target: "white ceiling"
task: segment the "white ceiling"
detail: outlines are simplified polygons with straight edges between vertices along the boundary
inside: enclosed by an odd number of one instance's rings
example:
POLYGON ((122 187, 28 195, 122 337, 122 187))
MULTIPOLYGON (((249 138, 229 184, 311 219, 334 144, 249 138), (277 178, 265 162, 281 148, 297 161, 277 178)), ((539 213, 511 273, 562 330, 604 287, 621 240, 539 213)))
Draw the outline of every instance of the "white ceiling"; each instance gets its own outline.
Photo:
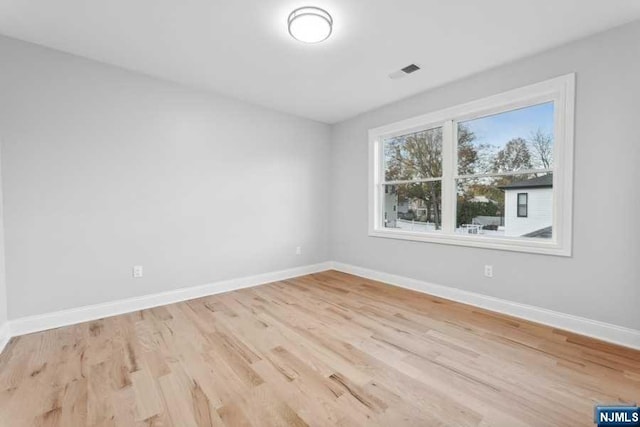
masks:
POLYGON ((370 109, 491 67, 612 27, 640 18, 640 0, 285 0, 0 0, 0 33, 10 36, 152 75, 225 94, 264 106, 329 123, 340 121, 370 109), (317 45, 305 45, 292 39, 287 33, 286 18, 294 8, 310 4, 325 8, 333 15, 335 24, 331 39, 317 45), (390 80, 387 75, 411 62, 423 66, 421 71, 399 80, 390 80))

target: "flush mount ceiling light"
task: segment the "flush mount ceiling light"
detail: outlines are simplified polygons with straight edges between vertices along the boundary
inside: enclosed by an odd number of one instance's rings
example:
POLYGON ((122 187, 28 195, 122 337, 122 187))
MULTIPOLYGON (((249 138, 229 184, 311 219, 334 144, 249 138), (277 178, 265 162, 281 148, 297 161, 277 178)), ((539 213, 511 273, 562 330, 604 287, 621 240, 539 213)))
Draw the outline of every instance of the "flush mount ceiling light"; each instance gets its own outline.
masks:
POLYGON ((333 23, 331 15, 326 11, 317 7, 308 6, 296 9, 288 16, 288 29, 291 36, 297 40, 307 43, 317 43, 325 40, 331 35, 333 23))

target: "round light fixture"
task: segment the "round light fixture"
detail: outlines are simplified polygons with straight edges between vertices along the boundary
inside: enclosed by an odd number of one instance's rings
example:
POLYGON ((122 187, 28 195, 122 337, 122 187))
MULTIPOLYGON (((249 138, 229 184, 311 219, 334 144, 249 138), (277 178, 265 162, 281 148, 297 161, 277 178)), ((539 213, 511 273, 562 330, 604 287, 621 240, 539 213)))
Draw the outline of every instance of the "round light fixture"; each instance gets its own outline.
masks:
POLYGON ((326 11, 317 7, 308 6, 296 9, 288 16, 288 29, 291 36, 297 40, 307 43, 317 43, 325 40, 331 35, 333 23, 331 15, 326 11))

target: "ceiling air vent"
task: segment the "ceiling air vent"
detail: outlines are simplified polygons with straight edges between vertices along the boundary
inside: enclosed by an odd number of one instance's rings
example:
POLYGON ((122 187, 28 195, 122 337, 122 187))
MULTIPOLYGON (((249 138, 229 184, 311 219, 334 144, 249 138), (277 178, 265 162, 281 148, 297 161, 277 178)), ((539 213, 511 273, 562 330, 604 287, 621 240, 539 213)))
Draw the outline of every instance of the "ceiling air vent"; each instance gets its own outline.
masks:
POLYGON ((411 64, 401 69, 401 71, 402 71, 407 74, 410 74, 420 69, 420 67, 415 64, 411 64))
POLYGON ((411 64, 406 66, 401 69, 390 74, 389 77, 392 79, 398 79, 415 72, 421 69, 420 68, 419 66, 415 64, 411 64))

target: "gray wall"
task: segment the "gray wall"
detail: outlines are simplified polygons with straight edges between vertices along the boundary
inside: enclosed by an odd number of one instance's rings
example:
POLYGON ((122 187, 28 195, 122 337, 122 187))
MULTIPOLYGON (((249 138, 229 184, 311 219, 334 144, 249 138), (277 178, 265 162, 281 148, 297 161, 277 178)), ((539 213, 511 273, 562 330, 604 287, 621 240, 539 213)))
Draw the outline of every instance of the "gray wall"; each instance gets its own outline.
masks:
POLYGON ((5 216, 8 309, 9 319, 272 271, 328 260, 328 222, 326 211, 328 196, 329 126, 204 93, 84 59, 0 37, 0 128, 5 216), (132 279, 131 267, 138 264, 145 266, 145 278, 132 279), (303 254, 295 256, 295 246, 302 246, 303 254))
MULTIPOLYGON (((0 185, 0 333, 2 332, 2 327, 8 319, 7 306, 6 286, 5 263, 4 240, 4 220, 3 207, 2 186, 0 185)), ((2 175, 1 162, 2 155, 1 150, 1 138, 0 141, 0 183, 2 175)), ((0 335, 0 341, 2 340, 2 336, 0 335)))
MULTIPOLYGON (((640 132, 636 131, 640 108, 640 24, 636 23, 462 80, 371 112, 332 127, 241 103, 21 42, 0 37, 0 125, 9 319, 314 263, 331 259, 639 329, 640 271, 639 196, 640 132), (525 254, 367 237, 367 129, 574 71, 578 73, 573 258, 525 254), (131 279, 131 266, 145 265, 145 278, 131 279), (494 265, 494 279, 483 278, 483 264, 494 265), (304 247, 301 257, 294 254, 297 245, 304 247)), ((0 317, 3 310, 0 280, 0 317)))
POLYGON ((632 24, 532 57, 491 70, 376 110, 334 126, 332 138, 331 229, 331 252, 333 260, 400 275, 633 328, 640 329, 640 198, 638 194, 640 175, 640 22, 632 24), (572 258, 517 253, 367 237, 368 129, 561 75, 570 72, 577 72, 574 199, 574 241, 572 258), (490 279, 483 276, 483 264, 494 265, 494 277, 490 279))

